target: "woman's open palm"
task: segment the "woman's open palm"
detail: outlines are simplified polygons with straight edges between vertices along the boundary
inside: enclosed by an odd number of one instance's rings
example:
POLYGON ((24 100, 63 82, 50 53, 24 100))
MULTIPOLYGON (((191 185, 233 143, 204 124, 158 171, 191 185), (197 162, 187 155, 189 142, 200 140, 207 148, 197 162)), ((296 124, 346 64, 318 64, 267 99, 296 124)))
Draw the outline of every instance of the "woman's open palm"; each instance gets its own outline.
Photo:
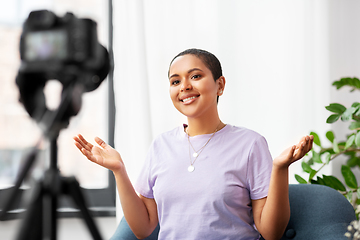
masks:
POLYGON ((294 162, 302 158, 307 153, 312 149, 313 141, 313 136, 306 136, 302 137, 298 144, 288 148, 281 153, 278 157, 274 159, 274 163, 278 166, 285 167, 283 166, 287 167, 294 162))
POLYGON ((74 137, 76 147, 81 151, 83 155, 87 157, 89 160, 102 166, 112 171, 115 171, 119 169, 124 167, 124 165, 120 155, 116 150, 107 144, 101 139, 96 136, 95 141, 99 146, 95 146, 90 143, 80 134, 74 137))

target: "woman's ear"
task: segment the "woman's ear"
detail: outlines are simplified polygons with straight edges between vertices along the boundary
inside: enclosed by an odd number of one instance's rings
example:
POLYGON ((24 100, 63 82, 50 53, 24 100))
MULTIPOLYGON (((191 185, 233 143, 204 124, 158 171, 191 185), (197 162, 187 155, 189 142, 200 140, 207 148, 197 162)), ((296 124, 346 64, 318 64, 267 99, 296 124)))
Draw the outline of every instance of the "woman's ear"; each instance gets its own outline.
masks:
POLYGON ((226 81, 224 76, 222 76, 217 80, 218 82, 218 96, 221 96, 223 93, 225 86, 226 81))

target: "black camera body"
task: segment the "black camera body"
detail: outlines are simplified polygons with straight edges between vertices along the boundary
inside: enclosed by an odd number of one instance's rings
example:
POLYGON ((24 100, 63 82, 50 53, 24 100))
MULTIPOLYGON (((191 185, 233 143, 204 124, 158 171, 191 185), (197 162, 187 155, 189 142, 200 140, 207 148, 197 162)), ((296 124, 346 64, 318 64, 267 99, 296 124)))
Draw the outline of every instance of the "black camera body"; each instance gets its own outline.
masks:
POLYGON ((24 24, 22 35, 20 41, 20 55, 22 60, 35 67, 46 64, 47 67, 49 63, 56 65, 60 63, 66 64, 72 63, 81 64, 87 62, 89 59, 96 58, 96 46, 97 42, 96 27, 96 23, 89 19, 77 19, 72 13, 68 13, 63 17, 57 17, 54 13, 47 10, 42 10, 40 11, 34 11, 30 13, 28 18, 24 24))
POLYGON ((77 18, 71 13, 67 13, 62 17, 56 16, 53 12, 46 10, 32 11, 23 26, 23 30, 20 41, 20 55, 22 62, 21 70, 24 72, 45 72, 54 76, 50 76, 55 78, 61 73, 74 71, 74 66, 78 71, 85 72, 98 72, 104 64, 108 60, 103 47, 98 43, 97 34, 97 23, 90 19, 81 19, 77 18))
POLYGON ((63 86, 62 98, 65 98, 65 93, 70 91, 73 96, 67 97, 73 100, 64 111, 60 120, 67 123, 68 118, 77 114, 81 105, 81 96, 83 92, 87 92, 95 90, 106 77, 110 69, 110 57, 108 51, 98 42, 97 33, 97 23, 90 19, 81 19, 76 17, 71 13, 67 13, 62 17, 56 16, 53 12, 46 10, 40 10, 36 11, 32 11, 27 19, 24 23, 20 41, 20 51, 21 63, 16 80, 16 83, 20 91, 20 100, 31 117, 38 121, 48 121, 42 117, 47 113, 52 113, 47 108, 45 102, 45 97, 43 91, 46 81, 52 79, 60 81, 63 86))
POLYGON ((60 61, 71 63, 82 63, 93 56, 97 56, 95 51, 97 42, 96 29, 96 23, 89 19, 77 19, 72 13, 68 13, 63 17, 58 17, 53 13, 44 9, 43 11, 39 11, 31 12, 24 26, 20 44, 20 49, 21 59, 30 63, 40 64, 49 61, 56 63, 60 61))

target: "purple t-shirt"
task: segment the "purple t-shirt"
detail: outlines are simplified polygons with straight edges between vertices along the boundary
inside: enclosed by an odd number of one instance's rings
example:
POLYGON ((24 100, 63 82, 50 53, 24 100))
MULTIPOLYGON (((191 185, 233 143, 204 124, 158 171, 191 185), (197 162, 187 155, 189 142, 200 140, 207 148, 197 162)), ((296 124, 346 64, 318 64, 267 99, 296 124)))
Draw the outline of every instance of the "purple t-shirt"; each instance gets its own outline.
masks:
MULTIPOLYGON (((254 226, 252 213, 251 200, 261 199, 267 196, 272 166, 272 159, 265 138, 250 129, 227 125, 217 132, 199 155, 194 164, 195 170, 189 173, 190 157, 194 161, 193 151, 188 142, 188 138, 182 126, 162 134, 155 139, 149 151, 147 158, 135 187, 137 192, 147 198, 154 198, 156 202, 160 226, 159 240, 200 239, 212 240, 237 239, 259 239, 259 234, 254 226)), ((197 152, 209 139, 212 134, 207 134, 190 137, 191 144, 197 152)))

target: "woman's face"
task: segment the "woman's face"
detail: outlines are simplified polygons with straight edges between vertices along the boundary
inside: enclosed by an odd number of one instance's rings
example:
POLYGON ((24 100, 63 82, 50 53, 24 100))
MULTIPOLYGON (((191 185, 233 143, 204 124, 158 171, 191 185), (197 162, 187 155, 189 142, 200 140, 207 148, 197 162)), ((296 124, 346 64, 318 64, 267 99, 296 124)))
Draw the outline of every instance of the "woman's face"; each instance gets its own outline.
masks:
POLYGON ((217 96, 221 95, 225 82, 225 78, 221 77, 215 83, 212 73, 200 59, 193 55, 187 54, 176 58, 171 65, 169 70, 170 96, 172 101, 176 109, 187 117, 194 118, 210 116, 215 112, 217 113, 217 96))

